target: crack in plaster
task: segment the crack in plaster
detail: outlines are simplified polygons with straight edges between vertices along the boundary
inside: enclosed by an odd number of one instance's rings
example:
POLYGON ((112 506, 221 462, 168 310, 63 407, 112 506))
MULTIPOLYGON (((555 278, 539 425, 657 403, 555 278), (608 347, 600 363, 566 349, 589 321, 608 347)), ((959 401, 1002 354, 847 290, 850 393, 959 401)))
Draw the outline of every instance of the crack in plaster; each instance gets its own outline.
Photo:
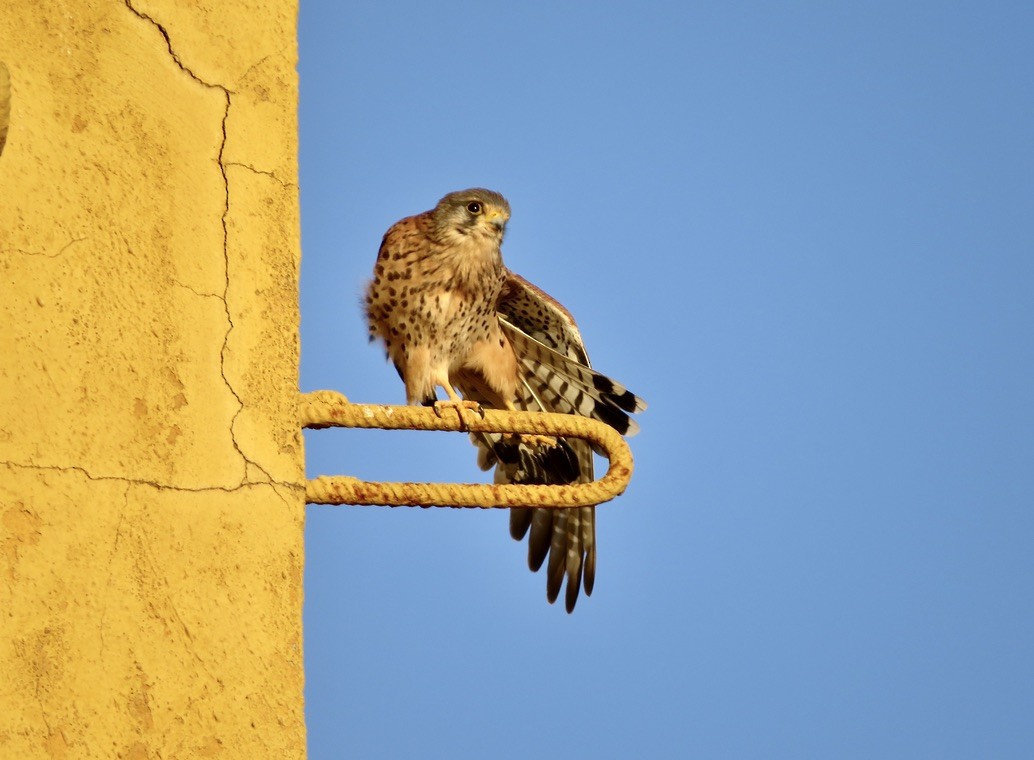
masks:
MULTIPOLYGON (((160 583, 167 607, 171 611, 173 619, 189 643, 193 644, 195 638, 190 628, 179 611, 174 599, 174 595, 169 589, 168 576, 163 572, 163 568, 155 559, 151 542, 143 541, 139 543, 140 551, 138 556, 149 565, 150 576, 160 583)), ((202 658, 196 647, 192 646, 185 647, 213 681, 218 680, 209 668, 206 660, 202 658)), ((169 621, 163 616, 162 621, 165 625, 166 630, 172 633, 173 627, 169 625, 169 621)))
POLYGON ((75 244, 89 239, 83 236, 82 238, 76 238, 68 242, 57 251, 53 253, 49 253, 44 251, 33 251, 17 248, 6 249, 3 253, 15 253, 30 256, 49 258, 53 259, 59 257, 75 244))
POLYGON ((257 486, 268 486, 281 498, 284 497, 275 490, 277 486, 293 490, 304 490, 304 484, 273 480, 244 483, 233 487, 221 486, 209 486, 197 487, 177 486, 144 479, 105 475, 94 475, 85 468, 77 465, 68 466, 27 464, 8 460, 0 460, 0 465, 29 471, 75 472, 94 482, 112 482, 151 487, 157 490, 184 493, 210 493, 214 492, 233 493, 245 488, 257 486))
POLYGON ((282 180, 273 172, 256 168, 248 164, 237 162, 228 162, 225 164, 227 167, 232 166, 242 168, 250 171, 256 174, 267 176, 286 189, 298 187, 293 183, 286 182, 282 180))
POLYGON ((223 180, 224 194, 224 206, 221 217, 223 233, 223 248, 226 279, 222 298, 228 324, 220 354, 220 373, 224 383, 239 405, 230 422, 231 442, 244 463, 241 485, 263 481, 252 481, 249 477, 249 464, 261 472, 269 483, 277 482, 266 469, 246 455, 238 442, 235 430, 238 419, 244 409, 244 402, 226 375, 226 359, 230 336, 235 327, 229 305, 230 266, 228 216, 230 208, 230 191, 227 170, 228 163, 223 161, 228 138, 227 127, 231 104, 231 90, 224 85, 206 81, 184 64, 173 48, 170 35, 166 28, 155 19, 137 9, 130 0, 125 0, 126 7, 135 15, 155 27, 160 33, 165 41, 169 54, 180 69, 205 88, 221 91, 225 101, 225 106, 221 123, 221 138, 217 158, 217 162, 223 180))
POLYGON ((221 301, 225 301, 224 296, 217 293, 209 293, 201 292, 189 285, 177 281, 173 281, 173 285, 180 287, 189 291, 195 295, 202 298, 213 298, 221 301))
POLYGON ((47 730, 48 737, 54 736, 54 732, 50 724, 48 717, 48 712, 40 692, 42 677, 42 673, 36 673, 34 679, 34 694, 41 711, 41 715, 44 725, 47 730))
POLYGON ((100 657, 103 658, 105 649, 105 620, 108 607, 108 603, 111 593, 114 561, 118 550, 123 527, 129 507, 129 492, 132 484, 127 483, 123 496, 123 504, 119 514, 119 519, 116 529, 112 550, 108 559, 108 570, 105 595, 101 610, 99 622, 100 652, 100 657))
POLYGON ((239 77, 240 80, 245 80, 252 72, 263 64, 268 60, 276 56, 280 56, 293 47, 293 43, 287 43, 279 49, 273 52, 268 54, 249 66, 239 77))
POLYGON ((207 88, 214 89, 219 89, 228 94, 229 90, 221 85, 210 83, 202 79, 198 76, 189 68, 185 66, 174 50, 172 45, 170 36, 165 27, 155 20, 135 7, 130 0, 125 0, 126 7, 135 15, 142 20, 146 21, 157 29, 165 40, 168 51, 170 55, 179 68, 190 76, 200 84, 207 88))

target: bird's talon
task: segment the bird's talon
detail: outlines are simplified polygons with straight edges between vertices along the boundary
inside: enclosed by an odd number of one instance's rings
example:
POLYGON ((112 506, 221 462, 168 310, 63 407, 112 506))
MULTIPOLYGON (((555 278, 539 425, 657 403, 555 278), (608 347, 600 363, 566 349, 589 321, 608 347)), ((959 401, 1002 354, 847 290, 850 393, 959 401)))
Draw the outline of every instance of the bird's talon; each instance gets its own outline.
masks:
POLYGON ((436 414, 439 418, 443 417, 442 409, 449 408, 455 409, 461 423, 465 422, 464 414, 464 410, 469 410, 475 412, 483 419, 485 414, 481 404, 475 401, 463 400, 453 400, 438 400, 433 404, 433 408, 436 414))
POLYGON ((519 443, 533 449, 537 449, 541 448, 546 449, 556 447, 558 443, 556 437, 534 434, 520 434, 518 437, 519 443))

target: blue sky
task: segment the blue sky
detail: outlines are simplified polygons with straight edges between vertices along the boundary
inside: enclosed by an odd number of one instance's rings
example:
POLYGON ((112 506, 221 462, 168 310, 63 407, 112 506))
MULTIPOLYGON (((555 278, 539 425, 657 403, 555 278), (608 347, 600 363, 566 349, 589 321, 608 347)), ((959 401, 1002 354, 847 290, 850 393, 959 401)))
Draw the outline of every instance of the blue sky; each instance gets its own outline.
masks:
MULTIPOLYGON (((306 532, 305 656, 311 758, 677 758, 1026 758, 1034 755, 1034 125, 1034 6, 1024 3, 338 3, 303 0, 300 15, 302 262, 302 389, 335 388, 362 402, 403 403, 403 387, 380 350, 367 344, 358 304, 384 230, 401 217, 430 208, 445 192, 480 185, 505 193, 514 209, 503 251, 508 265, 560 299, 577 317, 595 366, 650 401, 633 446, 638 468, 626 495, 599 508, 596 592, 570 615, 545 601, 544 576, 530 574, 503 511, 309 507, 306 532)), ((317 430, 306 436, 309 474, 350 473, 373 479, 472 481, 483 478, 464 435, 317 430)))

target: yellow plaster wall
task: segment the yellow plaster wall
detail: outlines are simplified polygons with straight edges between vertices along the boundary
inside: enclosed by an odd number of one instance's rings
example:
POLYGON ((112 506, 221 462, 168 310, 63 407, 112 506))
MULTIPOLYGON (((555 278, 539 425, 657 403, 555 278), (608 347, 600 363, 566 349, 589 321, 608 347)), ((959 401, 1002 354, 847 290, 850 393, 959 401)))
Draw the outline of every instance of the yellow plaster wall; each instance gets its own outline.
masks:
MULTIPOLYGON (((304 756, 301 632, 304 494, 301 440, 297 422, 299 216, 296 186, 296 0, 11 0, 0 4, 0 57, 10 76, 10 123, 0 159, 0 758, 140 758, 215 757, 286 758, 304 756)), ((0 123, 5 79, 0 69, 0 123)))

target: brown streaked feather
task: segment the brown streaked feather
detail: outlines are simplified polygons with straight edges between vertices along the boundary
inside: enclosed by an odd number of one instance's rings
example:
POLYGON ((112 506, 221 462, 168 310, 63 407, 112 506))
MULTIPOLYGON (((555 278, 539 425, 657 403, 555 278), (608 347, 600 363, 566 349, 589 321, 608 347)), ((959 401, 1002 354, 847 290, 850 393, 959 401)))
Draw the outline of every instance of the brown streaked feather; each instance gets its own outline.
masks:
MULTIPOLYGON (((578 328, 569 312, 546 293, 504 267, 500 247, 511 208, 503 196, 481 187, 445 195, 433 210, 400 220, 385 233, 364 302, 371 340, 379 338, 405 384, 407 403, 436 403, 439 388, 458 404, 457 388, 465 399, 492 408, 510 408, 582 415, 603 421, 628 436, 639 429, 629 415, 646 409, 644 402, 619 384, 592 370, 578 328)), ((528 564, 534 571, 546 564, 547 598, 555 602, 566 582, 565 608, 572 612, 581 588, 592 594, 596 564, 595 507, 568 509, 512 509, 509 529, 514 538, 528 537, 528 564)), ((587 483, 593 481, 593 450, 586 441, 559 438, 556 447, 530 447, 511 436, 475 432, 470 437, 478 448, 478 466, 493 469, 496 483, 549 484, 587 483)))
MULTIPOLYGON (((639 428, 627 413, 645 410, 645 402, 608 378, 592 370, 579 331, 570 312, 540 289, 509 271, 497 308, 500 324, 517 357, 519 379, 514 404, 519 409, 583 415, 599 419, 626 434, 634 434, 639 428)), ((594 586, 596 565, 595 506, 561 510, 511 509, 510 534, 519 541, 528 536, 528 565, 534 572, 546 564, 547 598, 554 603, 566 581, 565 608, 572 612, 581 588, 590 596, 594 586)), ((560 439, 558 450, 531 449, 503 442, 501 436, 471 434, 472 441, 479 446, 478 463, 484 470, 494 466, 496 483, 583 483, 593 481, 593 453, 589 443, 576 439, 560 439)))

